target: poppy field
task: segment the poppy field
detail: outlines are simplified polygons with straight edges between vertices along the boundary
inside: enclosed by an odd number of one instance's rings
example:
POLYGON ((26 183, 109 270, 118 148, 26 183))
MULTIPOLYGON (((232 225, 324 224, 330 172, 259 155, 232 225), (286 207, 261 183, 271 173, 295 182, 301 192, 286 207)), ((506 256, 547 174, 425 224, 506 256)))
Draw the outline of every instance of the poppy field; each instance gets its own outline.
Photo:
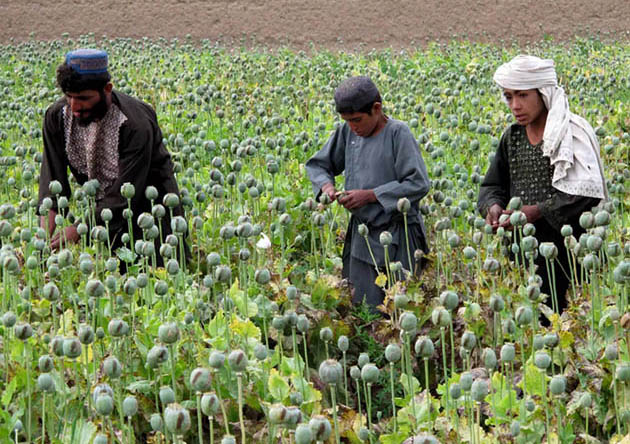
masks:
MULTIPOLYGON (((630 443, 630 320, 630 46, 589 37, 562 44, 544 41, 523 49, 458 41, 402 51, 384 50, 357 53, 230 48, 191 39, 113 39, 90 36, 0 45, 0 292, 0 442, 67 443, 371 443, 630 443), (55 70, 68 50, 94 46, 108 51, 114 88, 144 100, 155 108, 166 146, 172 156, 181 193, 154 202, 152 213, 131 214, 143 231, 143 239, 129 238, 125 248, 110 252, 107 227, 92 225, 96 182, 72 183, 72 196, 57 194, 58 225, 78 224, 81 242, 54 251, 38 219, 53 203, 37 201, 44 112, 61 94, 55 83, 55 70), (427 267, 419 278, 408 278, 400 263, 391 263, 378 281, 388 289, 381 314, 350 303, 350 289, 341 276, 341 251, 349 214, 340 204, 316 200, 303 166, 342 121, 334 110, 333 93, 337 84, 350 75, 369 75, 380 89, 386 114, 407 123, 416 137, 432 181, 431 191, 420 203, 431 251, 422 258, 427 267), (589 120, 599 139, 610 199, 579 218, 587 233, 577 238, 564 227, 565 249, 537 242, 532 225, 519 223, 518 199, 511 202, 516 230, 493 232, 476 210, 478 189, 503 131, 514 120, 492 80, 494 69, 520 52, 553 59, 573 112, 589 120), (582 267, 562 271, 571 277, 568 309, 560 315, 547 306, 530 259, 538 253, 551 262, 561 254, 582 267), (152 241, 161 233, 161 218, 181 201, 185 216, 172 218, 172 233, 157 251, 152 241), (184 263, 176 259, 187 242, 191 260, 184 263), (161 255, 165 267, 153 266, 161 255)), ((123 196, 155 191, 122 187, 123 196)))

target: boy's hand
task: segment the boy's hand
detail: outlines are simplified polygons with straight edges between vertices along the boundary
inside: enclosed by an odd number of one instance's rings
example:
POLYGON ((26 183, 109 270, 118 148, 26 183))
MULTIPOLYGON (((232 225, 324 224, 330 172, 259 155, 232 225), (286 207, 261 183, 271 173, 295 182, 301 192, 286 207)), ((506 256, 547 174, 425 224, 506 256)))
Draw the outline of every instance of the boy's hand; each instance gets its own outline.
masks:
POLYGON ((338 200, 346 209, 351 210, 360 208, 370 203, 377 201, 374 191, 371 189, 367 190, 352 190, 346 191, 344 195, 340 196, 338 200))
POLYGON ((333 184, 332 183, 328 183, 323 186, 322 186, 321 190, 322 192, 327 194, 330 199, 331 202, 335 201, 337 197, 337 193, 335 188, 333 184))

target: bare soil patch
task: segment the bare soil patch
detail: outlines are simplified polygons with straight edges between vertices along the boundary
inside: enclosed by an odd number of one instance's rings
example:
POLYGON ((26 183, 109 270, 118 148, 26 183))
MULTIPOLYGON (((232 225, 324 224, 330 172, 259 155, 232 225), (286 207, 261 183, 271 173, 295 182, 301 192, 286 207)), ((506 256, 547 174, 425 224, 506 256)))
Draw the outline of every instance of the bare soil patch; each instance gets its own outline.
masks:
POLYGON ((66 31, 73 37, 92 32, 97 36, 142 38, 147 37, 184 38, 188 33, 195 39, 206 38, 229 45, 260 45, 272 47, 285 46, 302 49, 311 47, 348 50, 390 47, 397 48, 411 47, 431 41, 445 41, 454 37, 499 43, 517 42, 521 44, 551 36, 556 40, 567 40, 579 35, 603 34, 607 38, 627 40, 630 27, 630 0, 478 0, 403 0, 389 1, 367 0, 222 0, 206 1, 184 0, 76 0, 40 1, 0 0, 0 41, 25 41, 33 32, 36 39, 57 39, 66 31))

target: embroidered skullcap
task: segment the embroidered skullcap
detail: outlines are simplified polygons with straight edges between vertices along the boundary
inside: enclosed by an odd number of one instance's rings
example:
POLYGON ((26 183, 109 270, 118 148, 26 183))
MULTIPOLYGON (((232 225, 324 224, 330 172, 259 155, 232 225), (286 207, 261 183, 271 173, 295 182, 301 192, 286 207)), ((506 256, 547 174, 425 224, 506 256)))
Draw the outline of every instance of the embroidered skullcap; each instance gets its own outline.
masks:
POLYGON ((496 70, 493 79, 500 87, 515 90, 526 90, 557 86, 557 78, 554 61, 550 59, 542 59, 536 56, 524 55, 518 55, 509 62, 502 65, 496 70))
POLYGON ((334 98, 336 106, 338 110, 354 110, 355 112, 380 99, 380 94, 376 86, 368 76, 357 76, 351 77, 345 80, 339 85, 335 91, 334 98))
POLYGON ((108 56, 106 52, 102 50, 92 49, 77 49, 66 54, 65 62, 69 66, 76 72, 82 75, 94 75, 107 73, 108 67, 108 56))

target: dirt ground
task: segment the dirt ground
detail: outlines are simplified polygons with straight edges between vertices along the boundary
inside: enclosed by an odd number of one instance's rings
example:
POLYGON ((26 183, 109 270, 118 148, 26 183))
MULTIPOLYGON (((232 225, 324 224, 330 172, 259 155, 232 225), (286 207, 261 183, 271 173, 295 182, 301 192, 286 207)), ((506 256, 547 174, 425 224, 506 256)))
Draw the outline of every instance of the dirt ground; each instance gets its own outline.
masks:
POLYGON ((287 45, 297 49, 322 48, 351 50, 390 47, 396 48, 411 47, 431 41, 445 41, 454 37, 496 42, 517 40, 522 45, 549 35, 556 40, 566 40, 578 35, 587 35, 600 32, 607 38, 627 40, 630 33, 630 1, 624 0, 324 0, 221 0, 205 1, 183 0, 70 0, 48 1, 0 0, 0 42, 27 40, 32 32, 36 39, 56 39, 66 32, 75 37, 89 32, 110 37, 185 37, 188 33, 195 39, 207 38, 228 45, 262 45, 272 47, 287 45))

